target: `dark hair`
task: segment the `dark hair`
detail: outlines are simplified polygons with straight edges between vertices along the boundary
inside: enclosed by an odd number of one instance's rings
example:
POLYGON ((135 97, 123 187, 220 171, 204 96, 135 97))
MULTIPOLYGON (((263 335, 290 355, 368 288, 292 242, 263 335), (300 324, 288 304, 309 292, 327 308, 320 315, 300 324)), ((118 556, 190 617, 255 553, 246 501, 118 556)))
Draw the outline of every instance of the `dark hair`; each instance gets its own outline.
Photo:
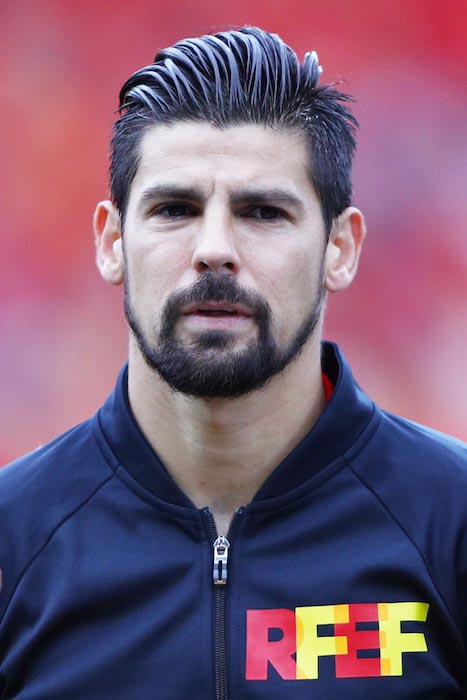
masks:
POLYGON ((310 177, 320 201, 326 229, 329 233, 333 220, 352 202, 351 161, 355 146, 355 131, 358 123, 345 104, 352 98, 329 85, 317 86, 321 69, 315 52, 308 52, 300 63, 295 52, 276 35, 255 27, 245 27, 238 30, 185 39, 159 52, 152 64, 134 73, 124 84, 120 93, 120 115, 115 123, 111 147, 110 184, 112 198, 123 219, 131 184, 139 163, 139 144, 146 129, 155 125, 186 121, 208 122, 217 127, 247 124, 259 124, 285 130, 300 130, 306 135, 309 146, 310 164, 310 177))

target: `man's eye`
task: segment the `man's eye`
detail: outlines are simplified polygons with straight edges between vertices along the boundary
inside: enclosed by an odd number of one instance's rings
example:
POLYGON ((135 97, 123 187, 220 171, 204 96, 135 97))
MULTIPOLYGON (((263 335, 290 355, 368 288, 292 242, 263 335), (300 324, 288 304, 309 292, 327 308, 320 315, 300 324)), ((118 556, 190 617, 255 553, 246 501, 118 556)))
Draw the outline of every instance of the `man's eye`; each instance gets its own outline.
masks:
POLYGON ((165 218, 171 218, 173 219, 180 218, 191 215, 193 212, 192 208, 188 205, 180 203, 174 203, 162 205, 154 209, 152 215, 159 216, 165 218))
POLYGON ((246 215, 256 219, 263 220, 274 220, 284 218, 284 215, 282 211, 273 206, 263 205, 249 209, 246 215))

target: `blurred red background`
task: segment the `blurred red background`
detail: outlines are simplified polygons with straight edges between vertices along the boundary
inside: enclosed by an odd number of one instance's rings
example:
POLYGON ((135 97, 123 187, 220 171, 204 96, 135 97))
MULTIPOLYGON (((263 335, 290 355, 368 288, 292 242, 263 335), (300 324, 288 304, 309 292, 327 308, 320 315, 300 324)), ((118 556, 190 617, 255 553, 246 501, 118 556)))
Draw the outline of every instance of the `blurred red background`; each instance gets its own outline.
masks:
POLYGON ((359 275, 350 291, 330 298, 325 336, 339 341, 350 360, 360 384, 384 407, 466 439, 467 397, 467 303, 466 90, 467 4, 459 0, 394 0, 382 3, 371 0, 321 0, 259 1, 175 0, 169 2, 82 0, 2 0, 0 10, 1 160, 2 164, 0 313, 1 463, 37 446, 93 412, 113 386, 116 373, 126 355, 126 330, 121 309, 121 291, 106 286, 94 268, 91 219, 96 201, 107 196, 108 141, 121 84, 135 70, 150 62, 157 50, 181 38, 233 25, 256 24, 278 33, 301 54, 316 48, 324 69, 323 81, 345 78, 343 89, 357 97, 356 113, 361 125, 355 169, 355 203, 365 212, 369 234, 359 275))

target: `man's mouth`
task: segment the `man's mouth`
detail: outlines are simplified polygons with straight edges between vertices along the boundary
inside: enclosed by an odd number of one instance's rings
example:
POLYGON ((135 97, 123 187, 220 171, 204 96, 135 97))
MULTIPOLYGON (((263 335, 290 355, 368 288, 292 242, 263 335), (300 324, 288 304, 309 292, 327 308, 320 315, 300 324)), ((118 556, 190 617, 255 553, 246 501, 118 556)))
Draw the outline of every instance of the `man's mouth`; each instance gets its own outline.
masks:
POLYGON ((219 330, 231 332, 238 332, 250 326, 254 314, 251 310, 237 304, 234 304, 224 301, 214 302, 200 302, 191 304, 181 310, 181 317, 188 328, 190 328, 195 331, 206 331, 219 330))
POLYGON ((185 316, 190 316, 195 315, 203 317, 238 317, 249 318, 253 315, 250 311, 241 306, 224 302, 204 302, 197 304, 192 304, 187 308, 183 309, 182 314, 185 316))
POLYGON ((198 309, 192 313, 196 313, 207 316, 213 316, 232 315, 236 315, 238 312, 234 310, 228 309, 211 310, 209 309, 198 309))

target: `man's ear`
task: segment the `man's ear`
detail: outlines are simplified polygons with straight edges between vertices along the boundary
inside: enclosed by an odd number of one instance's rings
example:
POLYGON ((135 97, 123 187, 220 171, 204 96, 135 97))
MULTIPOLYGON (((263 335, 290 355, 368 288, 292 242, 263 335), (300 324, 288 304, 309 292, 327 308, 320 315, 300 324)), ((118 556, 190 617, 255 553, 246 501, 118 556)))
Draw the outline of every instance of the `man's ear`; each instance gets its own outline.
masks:
POLYGON ((111 284, 117 285, 122 283, 124 264, 122 244, 122 238, 120 217, 118 211, 111 201, 106 200, 98 203, 94 216, 94 227, 96 254, 96 263, 100 273, 104 280, 111 284))
POLYGON ((339 291, 349 286, 355 276, 362 247, 366 232, 363 216, 361 212, 354 207, 347 207, 334 222, 331 231, 327 246, 325 264, 325 286, 328 292, 339 291))

